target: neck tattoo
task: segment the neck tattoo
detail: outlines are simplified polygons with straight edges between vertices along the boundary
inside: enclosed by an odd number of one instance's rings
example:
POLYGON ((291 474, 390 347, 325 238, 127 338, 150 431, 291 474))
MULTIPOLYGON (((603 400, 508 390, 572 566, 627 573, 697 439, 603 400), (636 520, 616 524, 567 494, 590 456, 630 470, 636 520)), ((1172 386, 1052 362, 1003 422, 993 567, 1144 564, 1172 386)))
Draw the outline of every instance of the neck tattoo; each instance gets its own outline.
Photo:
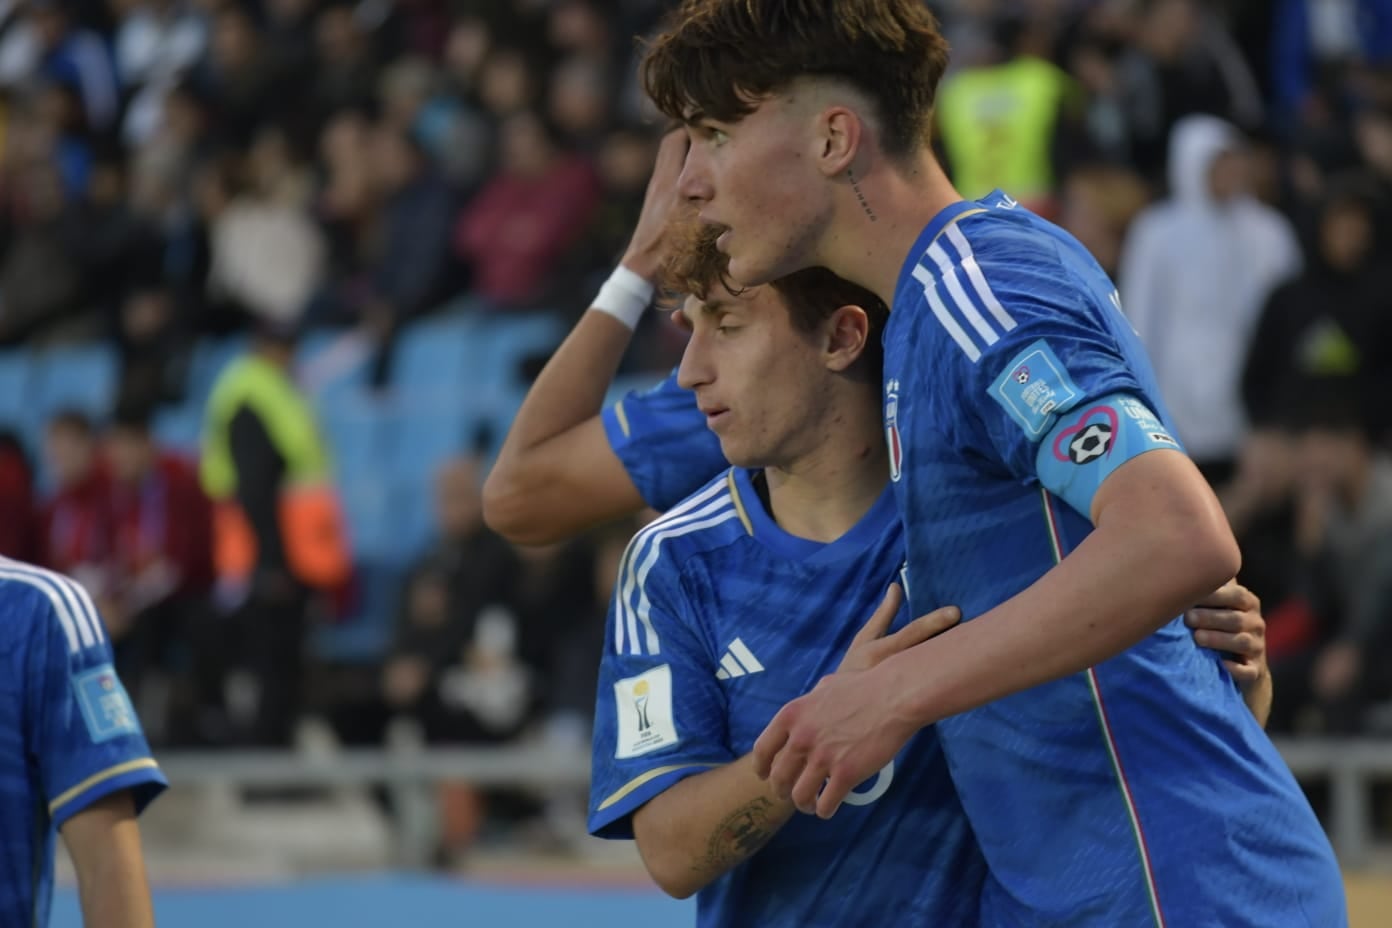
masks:
POLYGON ((871 222, 877 222, 877 217, 860 188, 859 182, 855 178, 852 170, 848 168, 847 175, 852 185, 852 188, 864 212, 871 222))

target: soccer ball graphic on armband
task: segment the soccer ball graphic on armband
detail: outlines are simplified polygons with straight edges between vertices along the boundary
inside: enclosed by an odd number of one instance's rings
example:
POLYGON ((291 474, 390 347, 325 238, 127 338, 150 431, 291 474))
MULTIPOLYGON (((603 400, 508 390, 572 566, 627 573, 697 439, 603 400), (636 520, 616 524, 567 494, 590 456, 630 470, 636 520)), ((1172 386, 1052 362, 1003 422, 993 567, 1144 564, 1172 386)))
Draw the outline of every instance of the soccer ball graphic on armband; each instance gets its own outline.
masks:
POLYGON ((1106 423, 1093 423, 1077 435, 1069 444, 1069 457, 1075 464, 1084 464, 1106 453, 1113 436, 1112 428, 1106 423))

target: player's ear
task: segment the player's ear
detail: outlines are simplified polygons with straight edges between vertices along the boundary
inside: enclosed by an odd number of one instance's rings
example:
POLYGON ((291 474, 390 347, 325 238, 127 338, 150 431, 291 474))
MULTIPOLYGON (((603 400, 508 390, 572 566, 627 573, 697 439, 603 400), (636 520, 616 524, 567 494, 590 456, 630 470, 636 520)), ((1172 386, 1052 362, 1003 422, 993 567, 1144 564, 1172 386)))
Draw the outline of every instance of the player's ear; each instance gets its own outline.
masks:
POLYGON ((860 149, 866 127, 859 114, 846 105, 834 105, 826 108, 822 113, 818 125, 821 147, 818 168, 828 178, 843 176, 852 166, 860 149))
POLYGON ((870 337, 870 321, 864 309, 851 303, 837 309, 828 319, 826 325, 826 363, 829 370, 842 372, 852 367, 865 351, 870 337))

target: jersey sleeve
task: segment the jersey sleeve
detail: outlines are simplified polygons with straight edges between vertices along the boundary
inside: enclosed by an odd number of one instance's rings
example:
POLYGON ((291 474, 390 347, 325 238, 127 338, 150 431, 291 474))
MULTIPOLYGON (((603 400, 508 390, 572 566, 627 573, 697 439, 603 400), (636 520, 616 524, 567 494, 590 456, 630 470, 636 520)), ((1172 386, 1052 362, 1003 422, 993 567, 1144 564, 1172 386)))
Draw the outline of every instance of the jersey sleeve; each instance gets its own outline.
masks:
POLYGON ((602 413, 602 417, 608 441, 645 501, 657 511, 666 511, 699 489, 728 467, 715 434, 710 431, 691 391, 680 387, 675 369, 667 378, 649 389, 630 392, 602 413))
POLYGON ((683 595, 676 564, 664 556, 646 570, 639 558, 648 555, 640 534, 624 557, 609 614, 597 692, 593 744, 589 831, 599 837, 632 839, 632 813, 677 782, 736 759, 728 744, 725 698, 716 678, 717 666, 710 648, 690 620, 694 612, 683 595))
POLYGON ((120 790, 130 790, 138 813, 168 785, 154 760, 130 700, 112 665, 112 652, 96 610, 83 588, 56 574, 45 575, 46 595, 40 599, 27 659, 26 741, 38 771, 50 817, 57 828, 95 801, 120 790))
MULTIPOLYGON (((1159 400, 1149 395, 1130 358, 1141 349, 1124 346, 1120 327, 1127 325, 1115 305, 1100 305, 1087 289, 1016 274, 988 282, 983 274, 963 301, 983 306, 973 314, 980 326, 971 329, 973 351, 962 350, 961 338, 935 340, 941 355, 930 369, 949 379, 949 389, 933 391, 942 414, 935 419, 952 422, 953 441, 1020 482, 1036 481, 1085 516, 1089 515, 1093 496, 1106 478, 1125 461, 1150 450, 1180 448, 1156 412, 1159 400), (991 338, 974 339, 980 331, 990 332, 991 338)), ((949 313, 961 309, 940 298, 939 305, 949 313)))

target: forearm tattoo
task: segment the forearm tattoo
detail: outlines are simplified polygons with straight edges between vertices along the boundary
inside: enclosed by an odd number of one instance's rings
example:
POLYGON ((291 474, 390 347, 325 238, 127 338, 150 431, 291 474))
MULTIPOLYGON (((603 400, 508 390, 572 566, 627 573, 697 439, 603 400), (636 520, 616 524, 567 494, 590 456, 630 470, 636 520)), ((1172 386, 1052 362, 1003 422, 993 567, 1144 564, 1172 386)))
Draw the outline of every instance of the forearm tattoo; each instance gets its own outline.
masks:
POLYGON ((740 863, 761 848, 777 832, 778 824, 770 813, 775 803, 761 796, 727 816, 712 832, 704 858, 693 868, 699 872, 723 872, 740 863))

